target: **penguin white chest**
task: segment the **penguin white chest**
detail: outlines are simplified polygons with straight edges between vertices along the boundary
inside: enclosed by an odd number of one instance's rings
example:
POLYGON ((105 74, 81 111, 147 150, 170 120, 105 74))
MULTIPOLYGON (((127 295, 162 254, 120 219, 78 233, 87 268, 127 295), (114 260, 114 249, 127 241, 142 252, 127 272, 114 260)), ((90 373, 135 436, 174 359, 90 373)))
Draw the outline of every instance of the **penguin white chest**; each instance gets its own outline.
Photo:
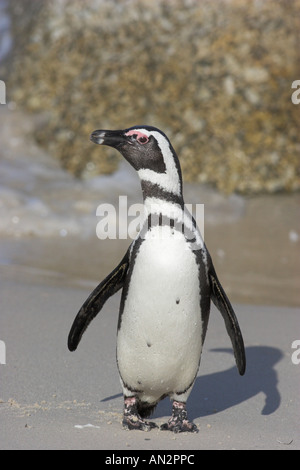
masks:
POLYGON ((183 235, 166 226, 157 226, 148 231, 136 256, 121 320, 121 326, 118 332, 117 347, 118 366, 123 382, 133 389, 143 390, 148 397, 154 399, 162 395, 183 391, 193 382, 198 370, 202 346, 201 341, 202 325, 200 307, 200 292, 198 272, 195 256, 189 248, 183 235))

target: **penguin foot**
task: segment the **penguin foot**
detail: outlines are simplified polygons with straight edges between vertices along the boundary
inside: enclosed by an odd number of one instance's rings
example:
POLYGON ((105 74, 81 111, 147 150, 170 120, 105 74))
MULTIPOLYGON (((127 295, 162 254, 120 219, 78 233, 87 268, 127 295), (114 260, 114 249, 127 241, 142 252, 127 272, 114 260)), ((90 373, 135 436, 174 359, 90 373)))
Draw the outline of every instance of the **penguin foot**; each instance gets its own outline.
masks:
POLYGON ((173 404, 172 416, 167 423, 162 424, 160 428, 162 430, 167 430, 171 431, 175 433, 186 432, 191 432, 195 433, 199 432, 197 425, 192 422, 188 421, 187 416, 187 412, 185 406, 185 404, 180 402, 174 401, 173 404))
POLYGON ((139 417, 135 415, 131 415, 133 416, 124 417, 123 419, 122 426, 123 424, 123 429, 130 430, 134 430, 149 431, 154 428, 158 427, 154 422, 150 422, 146 421, 139 417))
POLYGON ((129 430, 136 430, 149 431, 154 428, 159 427, 153 422, 146 421, 142 419, 137 410, 137 401, 135 397, 125 398, 124 405, 124 414, 122 424, 124 429, 129 430))

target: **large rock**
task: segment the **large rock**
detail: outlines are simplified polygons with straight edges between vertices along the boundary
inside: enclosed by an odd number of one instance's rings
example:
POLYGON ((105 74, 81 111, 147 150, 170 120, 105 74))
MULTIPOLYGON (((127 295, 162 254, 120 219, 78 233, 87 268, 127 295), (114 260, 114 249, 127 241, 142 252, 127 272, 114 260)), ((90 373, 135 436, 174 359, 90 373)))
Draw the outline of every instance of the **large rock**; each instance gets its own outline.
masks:
POLYGON ((16 48, 9 80, 12 99, 16 105, 45 116, 36 132, 36 139, 57 157, 74 174, 85 177, 99 173, 111 172, 117 167, 118 158, 117 153, 108 149, 99 153, 98 147, 89 143, 89 133, 96 128, 123 128, 138 124, 148 124, 162 128, 169 136, 181 159, 185 179, 191 181, 212 182, 223 192, 257 193, 283 190, 292 191, 300 189, 299 142, 300 107, 291 102, 291 83, 299 78, 299 22, 300 0, 239 1, 153 0, 141 0, 113 1, 95 0, 88 2, 55 0, 42 3, 43 7, 34 9, 35 2, 16 0, 10 4, 16 38, 16 48))

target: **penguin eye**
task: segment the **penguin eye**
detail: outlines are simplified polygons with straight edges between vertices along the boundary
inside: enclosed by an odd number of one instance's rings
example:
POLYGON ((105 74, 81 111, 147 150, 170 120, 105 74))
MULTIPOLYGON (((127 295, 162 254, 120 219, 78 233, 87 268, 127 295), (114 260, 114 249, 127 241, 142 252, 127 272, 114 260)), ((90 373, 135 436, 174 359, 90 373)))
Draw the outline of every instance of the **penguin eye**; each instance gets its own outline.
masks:
POLYGON ((146 137, 148 136, 141 136, 137 138, 137 141, 141 144, 145 144, 150 140, 146 137))
POLYGON ((125 133, 125 137, 126 136, 130 137, 131 142, 136 141, 141 144, 143 145, 147 143, 149 140, 148 136, 137 130, 133 129, 125 133))

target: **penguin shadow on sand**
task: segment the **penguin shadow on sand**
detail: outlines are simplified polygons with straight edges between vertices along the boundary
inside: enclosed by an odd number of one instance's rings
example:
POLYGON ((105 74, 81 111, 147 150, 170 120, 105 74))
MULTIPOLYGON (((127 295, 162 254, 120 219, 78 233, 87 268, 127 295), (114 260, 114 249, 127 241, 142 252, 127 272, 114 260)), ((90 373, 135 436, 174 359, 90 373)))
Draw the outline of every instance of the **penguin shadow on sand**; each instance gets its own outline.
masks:
MULTIPOLYGON (((243 377, 239 376, 235 364, 229 369, 205 375, 201 375, 201 365, 200 368, 200 374, 196 379, 193 389, 187 403, 187 409, 190 420, 218 413, 244 402, 262 392, 265 396, 265 402, 261 412, 262 415, 269 415, 275 412, 279 408, 281 399, 277 386, 278 380, 276 371, 274 367, 283 357, 283 353, 277 348, 266 346, 253 346, 246 348, 247 366, 246 372, 243 377)), ((169 399, 166 399, 159 403, 152 418, 156 418, 169 415, 171 407, 169 399)), ((212 352, 220 354, 228 353, 232 354, 231 349, 218 349, 207 350, 203 356, 203 360, 209 360, 208 354, 212 352)))

